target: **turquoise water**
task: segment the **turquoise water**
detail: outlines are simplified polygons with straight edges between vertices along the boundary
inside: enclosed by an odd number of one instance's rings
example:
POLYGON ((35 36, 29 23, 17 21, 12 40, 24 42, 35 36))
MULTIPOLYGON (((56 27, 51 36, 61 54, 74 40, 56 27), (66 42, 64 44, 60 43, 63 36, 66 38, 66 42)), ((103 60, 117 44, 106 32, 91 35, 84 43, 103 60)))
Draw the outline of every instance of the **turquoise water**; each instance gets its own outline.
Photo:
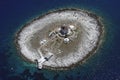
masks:
POLYGON ((86 0, 73 0, 75 1, 69 0, 62 0, 60 1, 56 0, 50 1, 46 0, 44 1, 40 0, 30 1, 29 0, 23 1, 9 0, 7 1, 0 1, 0 6, 1 13, 0 18, 1 16, 0 29, 0 57, 0 80, 120 80, 120 59, 119 48, 120 50, 119 43, 119 38, 120 26, 119 28, 120 11, 118 10, 119 6, 119 1, 115 0, 117 1, 112 0, 108 2, 109 1, 101 0, 92 0, 94 1, 86 0), (15 35, 15 34, 21 27, 23 25, 27 22, 34 18, 52 10, 58 9, 61 8, 68 8, 70 7, 79 8, 87 10, 92 12, 95 13, 102 18, 102 22, 104 23, 105 31, 105 36, 103 40, 104 41, 99 50, 92 56, 82 65, 77 66, 71 70, 63 71, 54 71, 45 69, 43 70, 38 70, 35 66, 35 65, 28 63, 25 61, 19 56, 14 43, 15 35))

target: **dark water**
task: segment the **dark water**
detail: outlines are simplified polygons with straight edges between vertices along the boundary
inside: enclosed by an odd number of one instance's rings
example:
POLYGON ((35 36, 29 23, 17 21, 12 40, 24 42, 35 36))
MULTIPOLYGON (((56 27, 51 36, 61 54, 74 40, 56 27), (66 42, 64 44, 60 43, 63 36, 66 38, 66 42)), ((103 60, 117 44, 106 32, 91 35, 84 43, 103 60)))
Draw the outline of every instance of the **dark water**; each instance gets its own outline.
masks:
POLYGON ((118 0, 0 0, 0 51, 0 80, 120 80, 120 35, 120 7, 120 1, 118 0), (34 65, 28 63, 21 59, 21 57, 19 56, 14 44, 14 37, 17 30, 28 21, 32 19, 37 16, 49 11, 52 10, 60 8, 66 8, 68 7, 72 7, 85 9, 93 12, 102 17, 106 32, 106 36, 105 36, 103 45, 102 45, 97 53, 87 60, 85 64, 78 66, 71 70, 65 71, 61 71, 41 70, 37 70, 34 65))

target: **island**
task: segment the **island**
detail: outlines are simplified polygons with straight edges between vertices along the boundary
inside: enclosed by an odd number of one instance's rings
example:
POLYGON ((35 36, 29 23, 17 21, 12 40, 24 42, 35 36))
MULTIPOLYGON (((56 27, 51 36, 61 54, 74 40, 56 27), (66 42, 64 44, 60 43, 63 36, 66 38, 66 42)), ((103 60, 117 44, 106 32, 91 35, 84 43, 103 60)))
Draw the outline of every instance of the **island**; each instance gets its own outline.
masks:
POLYGON ((44 69, 42 68, 60 70, 67 69, 71 68, 78 64, 82 64, 87 58, 91 56, 91 54, 95 53, 98 48, 99 48, 102 38, 104 30, 103 29, 103 25, 101 21, 100 17, 91 12, 85 10, 79 9, 75 9, 72 8, 68 9, 60 9, 52 11, 49 12, 32 20, 24 25, 16 34, 15 40, 16 46, 21 55, 29 62, 35 63, 39 69, 44 69))

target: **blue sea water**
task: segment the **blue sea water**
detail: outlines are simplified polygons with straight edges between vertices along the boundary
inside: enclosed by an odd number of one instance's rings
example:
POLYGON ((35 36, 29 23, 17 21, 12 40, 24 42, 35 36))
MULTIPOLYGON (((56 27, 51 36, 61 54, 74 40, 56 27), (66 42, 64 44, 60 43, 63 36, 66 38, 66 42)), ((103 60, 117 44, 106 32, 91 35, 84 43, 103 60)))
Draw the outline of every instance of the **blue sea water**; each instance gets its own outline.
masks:
POLYGON ((118 0, 0 0, 0 80, 120 80, 120 35, 119 37, 120 31, 120 1, 118 0), (105 34, 104 41, 99 50, 82 65, 76 66, 74 69, 65 71, 55 71, 44 69, 45 70, 40 70, 36 69, 34 65, 26 62, 19 56, 14 43, 15 35, 15 34, 19 29, 23 25, 27 22, 36 17, 49 11, 61 8, 69 8, 69 7, 85 9, 94 13, 101 17, 102 17, 102 21, 104 24, 105 30, 105 34))

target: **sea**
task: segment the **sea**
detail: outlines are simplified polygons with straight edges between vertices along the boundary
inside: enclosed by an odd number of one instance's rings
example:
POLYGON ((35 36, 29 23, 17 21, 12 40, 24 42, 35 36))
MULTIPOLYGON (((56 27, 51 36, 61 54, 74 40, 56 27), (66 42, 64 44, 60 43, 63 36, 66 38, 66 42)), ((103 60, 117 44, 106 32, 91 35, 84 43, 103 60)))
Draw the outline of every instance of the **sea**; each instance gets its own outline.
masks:
POLYGON ((0 80, 120 80, 120 0, 0 0, 0 80), (96 53, 89 58, 81 65, 76 66, 72 69, 59 71, 60 70, 55 70, 43 69, 41 70, 37 69, 35 65, 30 63, 26 61, 18 54, 19 52, 16 48, 14 41, 15 41, 15 36, 18 30, 25 24, 38 16, 42 15, 50 11, 58 9, 62 9, 63 8, 77 8, 85 10, 92 12, 101 17, 101 20, 104 26, 105 36, 104 34, 103 42, 99 48, 96 53))

